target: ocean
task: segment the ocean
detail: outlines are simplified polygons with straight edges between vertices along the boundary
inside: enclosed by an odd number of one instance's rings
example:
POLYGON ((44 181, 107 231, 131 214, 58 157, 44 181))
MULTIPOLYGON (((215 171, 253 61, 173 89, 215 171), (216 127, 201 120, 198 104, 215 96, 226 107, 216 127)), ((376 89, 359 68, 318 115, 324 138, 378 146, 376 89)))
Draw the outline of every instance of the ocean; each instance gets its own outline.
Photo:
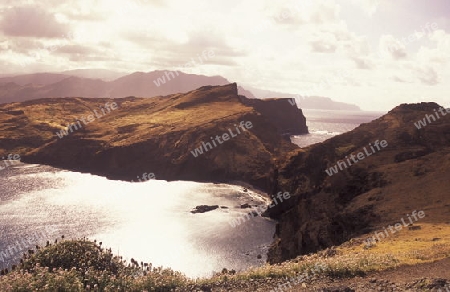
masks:
MULTIPOLYGON (((264 264, 267 251, 273 239, 276 222, 268 218, 253 217, 234 227, 229 222, 248 213, 250 209, 243 209, 240 205, 247 204, 254 206, 268 205, 269 201, 265 195, 251 190, 245 192, 241 186, 234 185, 177 181, 151 180, 139 183, 109 180, 103 177, 83 173, 73 172, 42 165, 30 165, 21 163, 0 170, 0 268, 9 267, 20 259, 21 255, 38 244, 42 246, 48 241, 60 240, 63 235, 67 240, 85 237, 102 242, 104 247, 111 248, 116 255, 120 255, 127 259, 131 258, 180 271, 193 278, 208 277, 224 268, 239 270, 264 264), (218 209, 205 213, 194 214, 189 212, 199 205, 220 205, 218 209)), ((382 113, 347 112, 304 110, 310 134, 292 137, 292 141, 302 148, 350 130, 361 124, 379 117, 382 113)))
POLYGON ((363 123, 367 123, 380 117, 386 113, 382 112, 352 111, 313 110, 309 109, 303 109, 303 113, 306 118, 309 134, 292 136, 291 141, 301 147, 306 147, 310 145, 322 142, 337 135, 339 135, 354 129, 363 123))

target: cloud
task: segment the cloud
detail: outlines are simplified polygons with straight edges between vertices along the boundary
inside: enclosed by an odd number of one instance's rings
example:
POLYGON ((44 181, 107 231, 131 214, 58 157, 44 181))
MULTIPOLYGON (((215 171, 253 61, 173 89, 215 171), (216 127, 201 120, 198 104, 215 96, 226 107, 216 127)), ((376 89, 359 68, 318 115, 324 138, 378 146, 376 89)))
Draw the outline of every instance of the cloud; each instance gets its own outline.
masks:
POLYGON ((371 17, 377 12, 378 8, 381 3, 381 0, 352 0, 353 4, 354 4, 362 9, 366 14, 367 15, 371 17))
POLYGON ((314 7, 313 5, 313 10, 311 14, 310 20, 312 23, 319 24, 334 22, 338 21, 339 19, 340 10, 340 6, 338 5, 333 1, 318 1, 318 2, 314 7))
POLYGON ((391 35, 382 35, 380 38, 379 45, 380 55, 381 57, 388 56, 396 60, 399 60, 407 57, 408 53, 407 54, 406 46, 399 40, 395 38, 391 35))
POLYGON ((335 53, 338 46, 338 43, 334 34, 330 33, 326 32, 328 33, 321 33, 313 40, 309 43, 313 52, 324 53, 335 53))
POLYGON ((273 15, 273 19, 276 24, 292 26, 297 27, 300 25, 305 23, 305 21, 302 17, 297 9, 298 8, 286 7, 288 8, 284 8, 277 10, 275 14, 273 15))
POLYGON ((433 86, 437 85, 439 82, 439 78, 438 74, 435 69, 429 66, 424 66, 426 67, 416 67, 415 72, 417 77, 422 83, 426 85, 433 86))
POLYGON ((97 49, 86 46, 78 45, 66 45, 59 48, 56 50, 58 53, 69 54, 89 54, 97 53, 101 52, 97 49))
POLYGON ((370 48, 368 41, 366 37, 358 37, 353 34, 348 33, 346 40, 343 45, 343 49, 347 54, 352 61, 356 64, 356 68, 359 69, 370 70, 375 68, 375 65, 373 64, 373 60, 369 58, 370 48))
POLYGON ((393 76, 392 79, 393 81, 401 83, 405 83, 406 81, 405 80, 400 78, 400 77, 397 76, 393 76))
POLYGON ((438 30, 433 32, 433 34, 429 35, 429 38, 432 43, 433 47, 425 46, 421 46, 417 54, 418 59, 423 63, 433 63, 437 65, 445 65, 449 62, 450 56, 450 34, 448 34, 442 30, 438 30))
POLYGON ((337 48, 336 44, 328 42, 325 40, 318 40, 310 42, 311 47, 313 52, 324 53, 333 53, 335 52, 337 48))
POLYGON ((21 7, 5 8, 3 17, 0 23, 0 28, 6 36, 26 37, 56 38, 61 37, 68 31, 68 27, 65 25, 57 22, 53 14, 51 14, 37 6, 23 6, 21 7))
POLYGON ((13 74, 36 71, 51 71, 95 67, 114 69, 119 68, 127 71, 178 70, 194 58, 198 65, 189 67, 189 73, 211 75, 220 75, 255 87, 296 93, 303 88, 319 82, 334 72, 347 72, 353 76, 349 82, 325 88, 318 94, 355 103, 366 109, 386 109, 404 101, 403 97, 425 91, 434 99, 449 91, 449 85, 442 81, 450 79, 450 24, 447 15, 440 19, 430 15, 426 9, 417 9, 402 0, 393 2, 385 0, 281 0, 274 2, 270 0, 247 1, 231 0, 227 2, 198 0, 194 4, 180 0, 0 0, 0 63, 5 72, 13 74), (438 23, 439 29, 418 34, 426 23, 438 23), (198 58, 210 50, 214 50, 214 56, 201 63, 198 58), (70 29, 75 37, 64 37, 70 29), (391 96, 380 101, 376 97, 391 96), (381 94, 385 88, 389 94, 381 94), (362 96, 368 98, 362 102, 362 96))
POLYGON ((358 69, 360 69, 369 70, 374 68, 374 66, 368 58, 365 58, 353 56, 351 58, 355 63, 358 69))
POLYGON ((234 58, 248 56, 247 52, 231 46, 221 37, 217 34, 206 35, 202 33, 196 32, 189 33, 187 41, 180 43, 173 40, 166 39, 164 35, 148 35, 144 32, 135 32, 131 32, 128 38, 138 47, 145 48, 148 53, 152 53, 157 56, 152 58, 151 64, 159 68, 164 68, 168 69, 179 68, 189 62, 196 61, 198 65, 216 65, 227 66, 236 65, 234 58), (214 54, 214 57, 207 57, 205 62, 205 55, 214 54), (203 60, 203 63, 199 63, 199 60, 203 60), (139 33, 144 35, 139 37, 139 33))

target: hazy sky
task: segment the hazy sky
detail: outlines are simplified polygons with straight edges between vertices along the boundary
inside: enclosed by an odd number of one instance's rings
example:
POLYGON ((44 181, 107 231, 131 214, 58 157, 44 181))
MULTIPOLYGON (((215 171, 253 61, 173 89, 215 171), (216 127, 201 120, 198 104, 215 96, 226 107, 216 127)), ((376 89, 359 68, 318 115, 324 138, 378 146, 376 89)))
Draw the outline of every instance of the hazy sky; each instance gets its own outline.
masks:
POLYGON ((296 94, 327 96, 340 101, 354 103, 367 110, 387 110, 401 103, 431 100, 450 107, 450 0, 444 0, 294 0, 190 0, 0 0, 0 54, 1 74, 55 71, 83 68, 101 68, 127 72, 167 69, 207 75, 220 75, 244 85, 296 94))

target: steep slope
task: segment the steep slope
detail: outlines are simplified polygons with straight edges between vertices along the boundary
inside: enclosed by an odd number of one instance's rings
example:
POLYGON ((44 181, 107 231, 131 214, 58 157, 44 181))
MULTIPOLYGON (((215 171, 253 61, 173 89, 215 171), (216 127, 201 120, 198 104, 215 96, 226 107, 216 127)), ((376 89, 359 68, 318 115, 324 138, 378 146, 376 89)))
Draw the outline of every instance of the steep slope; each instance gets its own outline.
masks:
MULTIPOLYGON (((295 149, 295 145, 285 141, 279 133, 283 131, 275 121, 275 116, 266 116, 256 108, 244 104, 238 95, 236 83, 219 87, 203 87, 187 93, 153 98, 90 99, 82 98, 44 99, 4 105, 0 107, 0 154, 19 153, 25 162, 40 163, 70 169, 105 175, 112 178, 131 180, 145 173, 153 172, 158 179, 177 180, 218 181, 228 181, 235 180, 244 181, 267 191, 272 190, 276 158, 282 153, 295 149), (67 123, 73 123, 95 111, 100 112, 99 107, 113 101, 117 103, 118 108, 60 139, 55 133, 68 128, 67 123), (203 146, 202 142, 211 144, 203 154, 197 153, 197 157, 192 153, 197 148, 203 146), (221 143, 212 141, 211 137, 222 136, 227 132, 230 139, 221 143), (236 127, 242 123, 250 122, 252 127, 246 131, 241 128, 239 134, 236 127)), ((305 120, 302 115, 297 121, 305 120)), ((294 112, 301 115, 300 110, 294 112)), ((303 123, 299 128, 306 127, 303 123)))
POLYGON ((244 104, 254 108, 265 116, 271 119, 272 123, 276 124, 280 132, 278 132, 289 140, 291 135, 299 135, 308 133, 308 129, 306 125, 306 119, 303 114, 302 110, 291 105, 292 100, 282 98, 274 99, 266 99, 264 100, 248 98, 244 96, 241 96, 241 100, 244 104))
POLYGON ((444 223, 450 221, 450 196, 448 195, 450 171, 450 113, 441 116, 434 121, 429 117, 430 123, 420 129, 416 129, 415 122, 425 119, 425 115, 437 115, 434 110, 440 107, 434 103, 422 103, 418 104, 398 106, 386 115, 370 123, 362 125, 352 131, 296 152, 279 170, 277 191, 287 191, 293 194, 293 198, 269 210, 268 214, 280 220, 277 229, 275 242, 269 253, 269 261, 273 263, 292 258, 296 256, 339 244, 353 237, 373 231, 408 219, 407 214, 422 210, 426 215, 422 222, 444 223), (328 176, 326 170, 336 165, 339 160, 364 151, 365 146, 369 154, 347 168, 341 163, 342 170, 337 167, 337 173, 328 176), (387 146, 375 151, 370 150, 376 140, 386 140, 387 146))

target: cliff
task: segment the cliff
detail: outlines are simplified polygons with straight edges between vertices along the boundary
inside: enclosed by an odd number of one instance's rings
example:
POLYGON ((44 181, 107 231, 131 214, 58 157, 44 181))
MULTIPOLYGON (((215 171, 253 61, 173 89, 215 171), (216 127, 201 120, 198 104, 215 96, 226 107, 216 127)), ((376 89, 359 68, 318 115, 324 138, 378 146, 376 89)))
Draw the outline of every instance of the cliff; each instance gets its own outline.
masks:
POLYGON ((422 222, 441 223, 448 222, 450 201, 448 194, 450 171, 450 114, 438 116, 434 110, 440 107, 434 103, 404 104, 397 107, 382 117, 370 123, 363 124, 352 131, 304 149, 294 151, 291 157, 279 168, 277 191, 290 192, 294 197, 268 210, 267 214, 279 219, 275 241, 269 252, 269 263, 279 262, 328 247, 338 245, 347 240, 399 221, 415 210, 423 210, 427 216, 422 222), (326 174, 340 160, 346 160, 360 152, 364 153, 357 162, 347 166, 336 167, 337 173, 326 174), (374 147, 376 140, 383 143, 387 147, 374 147), (416 125, 419 120, 428 124, 417 129, 416 125), (426 115, 435 115, 436 122, 430 117, 425 120, 426 115))
MULTIPOLYGON (((157 179, 174 180, 217 181, 224 182, 237 180, 249 183, 266 191, 273 190, 277 157, 297 147, 284 139, 279 132, 286 130, 277 121, 276 113, 270 113, 242 102, 242 97, 238 96, 236 83, 223 86, 207 86, 187 93, 151 98, 139 98, 131 97, 115 99, 81 98, 64 98, 42 99, 4 105, 0 106, 0 155, 10 153, 20 154, 23 162, 45 164, 57 167, 107 176, 114 179, 135 180, 144 173, 153 172, 157 179), (117 103, 117 109, 110 111, 87 124, 82 121, 95 112, 100 113, 107 103, 111 106, 112 102, 117 103), (222 136, 227 133, 231 137, 226 141, 213 141, 211 137, 222 136), (246 130, 241 127, 241 122, 250 122, 252 127, 246 130), (68 129, 68 135, 58 138, 57 133, 68 129), (77 129, 66 127, 77 122, 82 126, 77 129), (194 150, 208 144, 212 145, 202 148, 202 153, 194 150)), ((301 115, 294 120, 304 123, 297 128, 306 128, 302 113, 297 110, 294 114, 301 115)))
POLYGON ((249 99, 244 96, 240 96, 243 103, 254 108, 261 113, 277 126, 280 134, 288 138, 292 135, 308 134, 308 129, 306 125, 306 120, 301 109, 296 106, 291 104, 292 100, 285 98, 278 98, 259 100, 261 99, 249 99))

